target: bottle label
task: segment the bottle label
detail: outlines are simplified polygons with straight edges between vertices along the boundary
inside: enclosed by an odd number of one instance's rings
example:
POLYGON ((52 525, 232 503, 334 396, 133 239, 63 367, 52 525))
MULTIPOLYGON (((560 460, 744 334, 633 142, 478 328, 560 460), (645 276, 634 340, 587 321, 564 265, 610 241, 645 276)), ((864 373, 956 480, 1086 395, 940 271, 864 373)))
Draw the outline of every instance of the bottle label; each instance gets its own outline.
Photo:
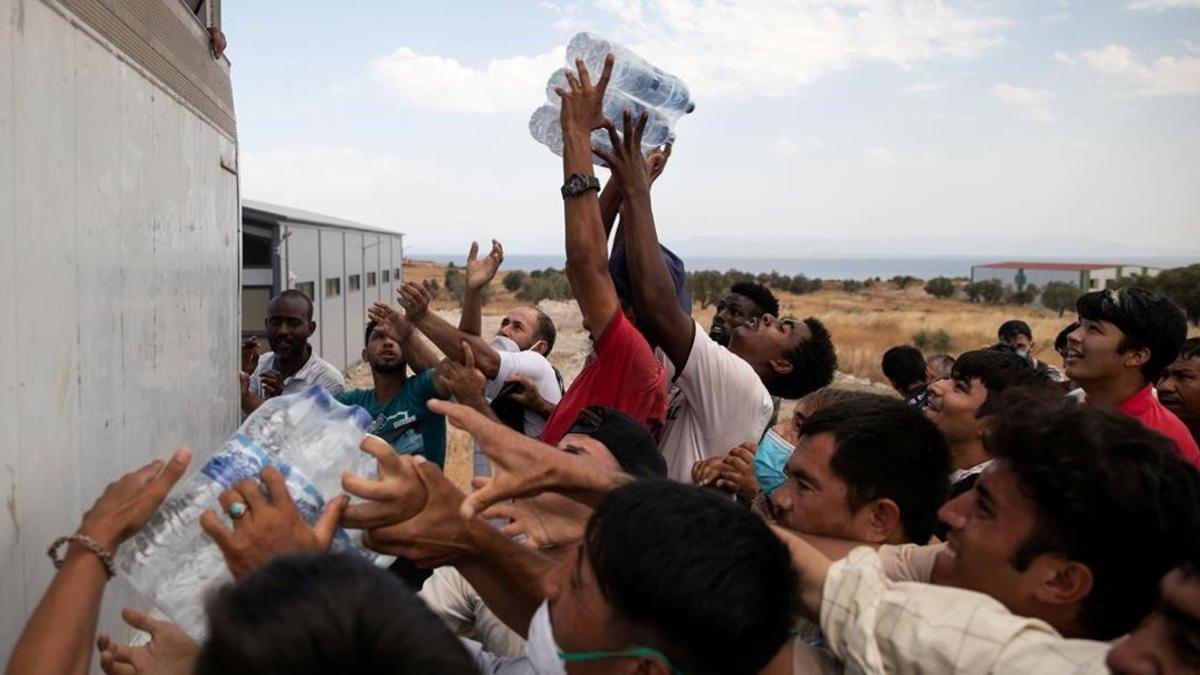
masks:
POLYGON ((275 466, 283 476, 293 500, 305 522, 311 525, 315 523, 324 507, 325 503, 319 492, 301 472, 290 465, 276 460, 259 446, 253 439, 243 434, 236 434, 203 466, 202 473, 225 490, 231 489, 236 483, 244 479, 257 479, 265 466, 275 466))

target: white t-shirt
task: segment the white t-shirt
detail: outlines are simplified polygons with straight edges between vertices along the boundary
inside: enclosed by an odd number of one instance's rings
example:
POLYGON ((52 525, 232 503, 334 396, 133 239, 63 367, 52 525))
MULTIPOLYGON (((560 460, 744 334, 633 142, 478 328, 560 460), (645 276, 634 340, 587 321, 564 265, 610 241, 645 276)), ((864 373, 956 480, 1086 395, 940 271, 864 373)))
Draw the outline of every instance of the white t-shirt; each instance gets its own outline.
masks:
POLYGON ((691 484, 691 471, 694 464, 703 459, 724 454, 742 443, 758 444, 773 414, 773 403, 770 395, 758 375, 746 361, 710 339, 698 322, 695 326, 693 344, 686 364, 676 377, 674 366, 661 351, 657 352, 672 382, 667 420, 659 446, 667 464, 669 479, 691 484))
MULTIPOLYGON (((321 358, 314 352, 303 366, 293 375, 283 380, 283 395, 302 391, 312 384, 321 385, 331 395, 342 393, 345 387, 343 375, 336 367, 321 358)), ((274 368, 275 356, 273 352, 267 352, 260 357, 256 369, 250 377, 249 391, 257 397, 263 397, 262 375, 274 368)))
MULTIPOLYGON (((497 396, 509 378, 516 376, 528 377, 535 384, 541 397, 551 404, 557 405, 562 396, 555 371, 546 358, 539 353, 532 351, 510 352, 497 350, 500 361, 497 377, 487 381, 485 388, 485 396, 490 401, 497 396)), ((535 438, 540 434, 546 423, 546 418, 526 409, 524 419, 525 435, 535 438)))

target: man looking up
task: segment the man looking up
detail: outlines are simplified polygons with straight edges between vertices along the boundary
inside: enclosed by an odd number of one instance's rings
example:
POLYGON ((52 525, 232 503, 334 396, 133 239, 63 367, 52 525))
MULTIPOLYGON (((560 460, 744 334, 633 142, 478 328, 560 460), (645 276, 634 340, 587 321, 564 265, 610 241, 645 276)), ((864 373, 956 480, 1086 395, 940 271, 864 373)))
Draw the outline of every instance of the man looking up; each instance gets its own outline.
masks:
POLYGON ((562 99, 563 159, 564 184, 561 189, 565 215, 566 274, 593 342, 593 356, 575 379, 548 420, 538 439, 553 445, 558 443, 584 408, 594 405, 611 407, 628 414, 656 435, 665 423, 667 402, 665 373, 645 339, 620 310, 620 305, 608 267, 607 245, 597 195, 599 184, 593 173, 590 131, 606 124, 601 105, 611 72, 612 62, 610 57, 596 85, 585 72, 567 74, 571 91, 557 90, 562 99))
POLYGON ((951 477, 951 498, 968 490, 991 460, 984 442, 986 419, 1004 390, 1018 386, 1041 386, 1049 396, 1051 391, 1044 376, 1038 373, 1027 361, 1016 354, 990 349, 983 349, 965 353, 956 361, 948 378, 930 384, 928 403, 924 413, 942 432, 949 446, 953 469, 951 477))
POLYGON ((241 404, 243 413, 248 414, 257 409, 267 398, 301 391, 313 384, 321 385, 331 394, 340 394, 344 389, 344 379, 340 371, 314 353, 308 341, 318 326, 313 319, 313 306, 311 300, 299 291, 289 288, 272 299, 268 305, 265 326, 271 351, 258 357, 256 344, 252 347, 243 345, 242 372, 248 375, 243 381, 241 404))
POLYGON ((795 450, 784 469, 788 480, 773 491, 763 504, 772 520, 786 528, 800 533, 875 544, 928 543, 937 521, 937 512, 946 499, 950 461, 947 445, 935 426, 914 409, 895 399, 878 395, 860 394, 817 410, 803 423, 795 450))
POLYGON ((445 461, 446 432, 444 418, 427 410, 427 400, 448 396, 432 365, 437 357, 420 347, 411 326, 389 307, 378 304, 372 309, 371 318, 365 329, 365 345, 361 359, 370 366, 374 388, 346 391, 334 397, 342 404, 362 406, 373 419, 368 432, 383 439, 399 454, 420 455, 442 467, 445 461), (410 360, 416 375, 408 379, 406 368, 410 360))
POLYGON ((778 301, 770 290, 764 285, 752 282, 740 282, 734 284, 726 295, 718 301, 708 334, 711 339, 722 346, 728 347, 733 330, 760 318, 765 314, 778 317, 780 309, 778 301))
POLYGON ((927 372, 925 359, 918 348, 907 345, 901 345, 890 348, 884 353, 881 364, 882 371, 893 388, 904 397, 907 403, 918 410, 922 410, 926 405, 928 398, 927 372))
MULTIPOLYGON (((669 468, 669 478, 691 483, 693 464, 744 443, 758 443, 773 414, 772 394, 795 399, 830 383, 837 362, 828 332, 818 320, 780 320, 770 314, 732 331, 728 350, 715 343, 677 302, 676 289, 663 259, 650 202, 649 172, 641 152, 641 136, 647 120, 643 115, 636 126, 626 110, 622 139, 611 122, 605 122, 613 148, 613 154, 596 152, 610 166, 622 194, 621 223, 632 286, 632 302, 640 330, 664 353, 667 369, 674 384, 667 424, 659 444, 669 468)), ((593 115, 602 115, 598 100, 593 115)))
POLYGON ((1114 409, 1137 419, 1145 426, 1164 435, 1173 441, 1180 454, 1194 465, 1200 466, 1200 449, 1184 424, 1155 398, 1152 383, 1156 382, 1166 367, 1174 362, 1186 337, 1187 326, 1184 312, 1167 297, 1136 287, 1090 292, 1080 297, 1077 304, 1080 326, 1069 335, 1065 359, 1066 375, 1083 389, 1088 404, 1106 409, 1114 409))
POLYGON ((1159 401, 1185 424, 1194 438, 1200 443, 1200 338, 1190 338, 1184 342, 1178 358, 1165 369, 1157 385, 1159 401))
MULTIPOLYGON (((545 357, 553 346, 556 333, 553 322, 545 314, 533 307, 518 307, 509 312, 497 333, 500 340, 485 341, 477 335, 462 331, 429 310, 430 294, 421 284, 408 282, 398 292, 400 304, 405 308, 407 319, 427 337, 452 361, 464 360, 464 343, 472 352, 475 365, 486 378, 484 396, 490 402, 497 397, 510 379, 523 378, 532 381, 540 398, 545 404, 543 410, 524 410, 520 431, 534 437, 541 433, 554 406, 559 403, 562 395, 557 374, 545 357), (503 342, 509 342, 520 351, 505 350, 503 342)), ((475 475, 487 475, 485 470, 475 475)))

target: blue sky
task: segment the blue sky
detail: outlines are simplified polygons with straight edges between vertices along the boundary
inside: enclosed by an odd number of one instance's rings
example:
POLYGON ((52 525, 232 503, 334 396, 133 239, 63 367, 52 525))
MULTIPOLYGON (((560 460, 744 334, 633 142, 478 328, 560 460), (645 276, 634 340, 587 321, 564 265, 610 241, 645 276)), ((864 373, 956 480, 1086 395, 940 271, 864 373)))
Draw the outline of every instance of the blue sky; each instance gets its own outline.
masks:
POLYGON ((518 2, 387 3, 362 1, 350 3, 227 3, 224 16, 238 112, 243 195, 405 231, 410 254, 464 250, 472 239, 500 238, 512 253, 554 253, 562 251, 561 162, 527 133, 528 116, 544 99, 544 81, 564 63, 563 46, 582 29, 617 40, 690 83, 697 110, 678 122, 676 151, 653 196, 661 237, 681 252, 699 255, 817 256, 966 254, 1076 257, 1200 253, 1200 0, 810 0, 617 0, 518 2))

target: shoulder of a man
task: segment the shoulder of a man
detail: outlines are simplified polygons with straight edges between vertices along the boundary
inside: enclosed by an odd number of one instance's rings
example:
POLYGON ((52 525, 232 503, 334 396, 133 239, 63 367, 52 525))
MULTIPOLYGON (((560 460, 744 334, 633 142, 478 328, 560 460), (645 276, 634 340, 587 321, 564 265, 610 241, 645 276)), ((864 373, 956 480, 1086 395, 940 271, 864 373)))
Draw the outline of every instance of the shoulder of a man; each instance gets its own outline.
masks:
POLYGON ((759 376, 747 361, 713 341, 697 322, 692 348, 687 362, 675 381, 692 405, 728 407, 736 406, 750 413, 769 419, 774 407, 770 394, 759 376))
POLYGON ((945 543, 930 545, 909 544, 880 546, 877 551, 884 574, 889 580, 899 582, 904 581, 928 583, 932 578, 933 568, 937 557, 946 547, 945 543))
POLYGON ((340 370, 319 356, 314 355, 309 365, 309 380, 322 386, 331 393, 335 394, 341 392, 345 387, 344 377, 340 370))
POLYGON ((829 567, 822 593, 820 623, 831 650, 847 664, 847 670, 870 672, 975 672, 981 669, 995 673, 1101 673, 1107 643, 1065 639, 1043 621, 1014 615, 994 598, 973 591, 922 583, 892 581, 886 576, 880 554, 862 546, 829 567))

